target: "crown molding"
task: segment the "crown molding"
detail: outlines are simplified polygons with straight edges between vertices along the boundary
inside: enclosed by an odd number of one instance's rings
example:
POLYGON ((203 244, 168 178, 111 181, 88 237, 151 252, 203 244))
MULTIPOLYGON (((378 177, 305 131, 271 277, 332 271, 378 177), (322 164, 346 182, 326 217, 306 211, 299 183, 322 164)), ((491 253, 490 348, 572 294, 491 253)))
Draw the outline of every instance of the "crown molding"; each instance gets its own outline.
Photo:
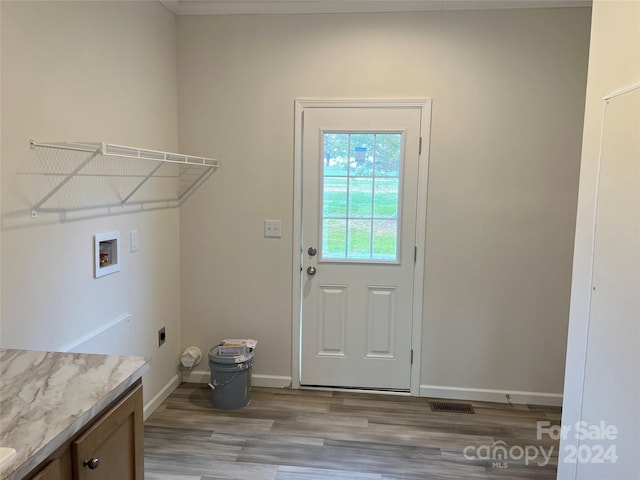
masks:
POLYGON ((178 12, 180 4, 180 0, 158 0, 159 2, 169 10, 175 14, 178 14, 178 12))
POLYGON ((532 8, 585 7, 591 7, 592 0, 158 0, 176 15, 212 15, 235 14, 292 14, 315 13, 366 13, 427 11, 532 8))

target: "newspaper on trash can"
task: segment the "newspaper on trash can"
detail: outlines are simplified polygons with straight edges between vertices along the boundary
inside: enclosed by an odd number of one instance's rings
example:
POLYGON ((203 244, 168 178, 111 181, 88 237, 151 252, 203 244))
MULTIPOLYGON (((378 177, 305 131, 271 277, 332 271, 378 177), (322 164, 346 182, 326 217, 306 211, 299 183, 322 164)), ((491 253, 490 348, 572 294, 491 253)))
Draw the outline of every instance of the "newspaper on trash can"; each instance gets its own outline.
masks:
POLYGON ((224 339, 220 344, 217 352, 221 355, 227 355, 231 356, 240 355, 246 355, 250 353, 255 347, 257 345, 257 341, 252 339, 224 339))

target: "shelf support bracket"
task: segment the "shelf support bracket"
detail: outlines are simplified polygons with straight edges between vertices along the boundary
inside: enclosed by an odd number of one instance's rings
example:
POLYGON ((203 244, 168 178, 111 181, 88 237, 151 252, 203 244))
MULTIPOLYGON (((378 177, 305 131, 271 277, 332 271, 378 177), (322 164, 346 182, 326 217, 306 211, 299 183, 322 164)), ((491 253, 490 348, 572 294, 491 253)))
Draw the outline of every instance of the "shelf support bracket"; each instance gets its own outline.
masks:
POLYGON ((147 182, 163 165, 163 163, 159 163, 137 186, 123 199, 121 203, 124 204, 147 182))
POLYGON ((193 191, 205 181, 208 176, 212 174, 216 169, 211 169, 203 172, 195 182, 194 182, 183 192, 178 197, 179 200, 182 201, 188 197, 193 191))
POLYGON ((32 207, 32 217, 37 217, 37 210, 45 203, 81 170, 95 158, 99 154, 99 149, 97 149, 89 155, 83 162, 70 173, 52 190, 32 207))

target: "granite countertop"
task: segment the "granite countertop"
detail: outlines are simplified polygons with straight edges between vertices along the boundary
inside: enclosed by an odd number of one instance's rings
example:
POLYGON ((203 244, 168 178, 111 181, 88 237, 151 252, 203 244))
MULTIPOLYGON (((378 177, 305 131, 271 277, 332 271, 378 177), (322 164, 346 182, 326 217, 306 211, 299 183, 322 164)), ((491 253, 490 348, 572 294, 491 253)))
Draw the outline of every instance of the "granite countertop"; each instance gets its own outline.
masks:
POLYGON ((29 473, 84 427, 100 412, 115 400, 140 378, 149 366, 149 360, 142 357, 0 349, 0 447, 9 447, 16 450, 15 459, 0 471, 0 480, 19 480, 29 473))

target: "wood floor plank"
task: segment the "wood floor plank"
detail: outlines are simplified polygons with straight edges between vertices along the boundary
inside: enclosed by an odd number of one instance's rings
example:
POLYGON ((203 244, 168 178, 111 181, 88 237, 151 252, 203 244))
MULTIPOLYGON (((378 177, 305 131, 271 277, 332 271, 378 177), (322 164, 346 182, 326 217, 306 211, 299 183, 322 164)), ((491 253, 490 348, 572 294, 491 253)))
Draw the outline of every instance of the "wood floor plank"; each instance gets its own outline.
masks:
POLYGON ((147 473, 146 471, 145 476, 145 480, 201 480, 201 475, 195 476, 190 475, 170 474, 153 472, 147 473))
POLYGON ((226 432, 235 433, 266 433, 270 431, 274 421, 273 419, 263 419, 245 418, 223 414, 215 415, 211 415, 211 411, 193 411, 177 409, 166 409, 156 415, 155 413, 147 420, 146 424, 152 426, 173 426, 185 428, 211 430, 220 433, 226 432))
POLYGON ((275 480, 382 480, 382 475, 378 474, 362 473, 357 472, 317 468, 288 466, 281 466, 278 470, 275 480))
POLYGON ((405 396, 364 393, 252 388, 252 403, 243 409, 228 411, 213 408, 209 386, 197 384, 183 384, 145 421, 145 480, 450 480, 457 479, 500 480, 545 480, 555 478, 558 458, 558 442, 546 436, 538 439, 537 422, 544 421, 557 426, 562 412, 557 408, 472 401, 476 414, 431 411, 427 399, 405 396), (544 465, 517 457, 501 462, 474 454, 489 450, 496 445, 519 449, 528 446, 550 452, 544 465))

